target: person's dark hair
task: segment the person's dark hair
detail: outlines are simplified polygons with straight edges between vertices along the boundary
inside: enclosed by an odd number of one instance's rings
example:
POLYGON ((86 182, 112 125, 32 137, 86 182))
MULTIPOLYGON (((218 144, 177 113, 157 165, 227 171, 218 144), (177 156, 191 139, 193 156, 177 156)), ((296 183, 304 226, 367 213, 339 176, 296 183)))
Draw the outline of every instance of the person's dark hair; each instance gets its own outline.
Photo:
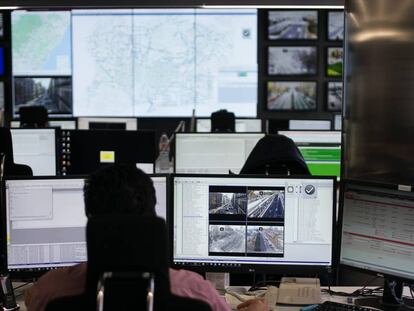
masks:
POLYGON ((85 182, 84 191, 85 211, 87 216, 107 214, 132 214, 146 216, 155 216, 156 195, 151 178, 142 171, 134 166, 129 166, 116 164, 114 165, 106 166, 96 171, 89 176, 85 182))

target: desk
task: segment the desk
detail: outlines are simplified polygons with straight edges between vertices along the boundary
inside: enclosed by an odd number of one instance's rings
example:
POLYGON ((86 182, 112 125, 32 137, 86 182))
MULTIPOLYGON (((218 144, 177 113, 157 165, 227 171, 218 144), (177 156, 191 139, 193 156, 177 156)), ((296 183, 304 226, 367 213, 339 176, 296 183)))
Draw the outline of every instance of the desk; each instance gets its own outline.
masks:
MULTIPOLYGON (((32 283, 25 286, 16 290, 15 293, 17 302, 20 306, 20 311, 26 311, 27 309, 24 303, 24 291, 31 287, 32 283)), ((322 293, 322 301, 332 301, 342 303, 347 303, 347 297, 339 296, 331 296, 326 293, 322 293)), ((358 286, 356 287, 331 287, 331 290, 338 292, 346 292, 350 293, 362 287, 358 286)), ((301 307, 295 306, 277 306, 272 310, 283 311, 299 311, 301 307)), ((408 287, 405 287, 404 290, 403 295, 410 296, 410 292, 408 287)), ((14 283, 13 286, 16 287, 21 285, 24 283, 14 283)), ((327 289, 326 287, 322 287, 323 289, 327 289)), ((376 288, 374 287, 366 287, 369 288, 376 288)))
MULTIPOLYGON (((321 294, 322 302, 329 301, 331 301, 341 303, 348 303, 347 300, 349 297, 330 295, 327 293, 322 292, 324 293, 321 294)), ((351 293, 355 291, 356 290, 361 288, 361 286, 351 286, 343 287, 337 286, 339 287, 331 287, 330 289, 335 292, 340 292, 351 293)), ((271 310, 284 311, 299 311, 301 308, 301 306, 288 306, 282 305, 284 306, 277 305, 271 310)), ((411 296, 410 291, 408 287, 404 287, 403 295, 406 296, 411 296)), ((372 289, 377 287, 365 287, 368 289, 372 289)), ((329 289, 326 287, 321 287, 321 289, 329 289)))

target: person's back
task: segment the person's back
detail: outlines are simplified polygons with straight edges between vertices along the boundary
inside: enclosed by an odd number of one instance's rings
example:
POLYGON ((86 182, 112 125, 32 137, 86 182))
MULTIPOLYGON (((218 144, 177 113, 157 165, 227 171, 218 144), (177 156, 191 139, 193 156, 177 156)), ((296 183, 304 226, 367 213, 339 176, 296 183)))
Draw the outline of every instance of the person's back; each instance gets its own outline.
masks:
MULTIPOLYGON (((131 214, 149 217, 156 216, 155 208, 156 200, 155 191, 151 178, 139 169, 122 165, 106 166, 92 174, 86 181, 84 190, 85 210, 87 216, 115 214, 131 214)), ((71 267, 48 272, 28 290, 25 301, 28 310, 44 310, 48 302, 61 297, 80 295, 85 291, 87 265, 85 263, 71 267)), ((171 292, 176 295, 203 300, 209 304, 213 311, 218 310, 230 310, 230 308, 209 282, 204 280, 200 275, 189 271, 169 269, 171 292)))

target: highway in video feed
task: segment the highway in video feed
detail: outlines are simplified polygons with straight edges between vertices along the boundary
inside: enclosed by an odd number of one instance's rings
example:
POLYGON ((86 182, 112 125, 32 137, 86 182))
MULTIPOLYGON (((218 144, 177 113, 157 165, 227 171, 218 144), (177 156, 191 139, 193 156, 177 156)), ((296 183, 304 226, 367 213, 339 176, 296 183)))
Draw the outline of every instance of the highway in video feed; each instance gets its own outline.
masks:
POLYGON ((269 94, 268 103, 268 108, 272 110, 307 110, 316 108, 316 103, 314 98, 309 96, 303 92, 296 90, 294 86, 290 87, 289 86, 287 90, 281 94, 269 94))
POLYGON ((252 199, 251 200, 249 196, 248 211, 248 218, 282 218, 284 214, 284 196, 283 192, 263 192, 263 194, 259 195, 252 199))
POLYGON ((247 252, 251 252, 272 253, 283 253, 283 227, 267 227, 253 226, 247 228, 247 252))
POLYGON ((304 21, 298 20, 289 20, 269 26, 269 34, 270 38, 285 39, 299 39, 306 38, 308 23, 304 21))
POLYGON ((209 193, 210 202, 209 213, 212 214, 246 214, 246 199, 245 195, 241 194, 229 193, 209 193))
POLYGON ((209 251, 212 252, 230 252, 228 253, 237 252, 245 252, 245 226, 229 225, 210 225, 210 229, 209 236, 210 234, 209 247, 209 251))

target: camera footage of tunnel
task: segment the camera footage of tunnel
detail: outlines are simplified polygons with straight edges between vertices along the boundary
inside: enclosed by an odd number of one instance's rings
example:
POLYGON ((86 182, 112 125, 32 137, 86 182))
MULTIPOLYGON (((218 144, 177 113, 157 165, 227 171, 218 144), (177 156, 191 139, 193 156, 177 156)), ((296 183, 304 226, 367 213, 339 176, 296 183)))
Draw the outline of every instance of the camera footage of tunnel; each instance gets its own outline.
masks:
POLYGON ((285 189, 281 187, 262 187, 258 188, 250 187, 224 186, 209 186, 209 255, 234 256, 282 257, 284 250, 284 221, 285 199, 285 189))

